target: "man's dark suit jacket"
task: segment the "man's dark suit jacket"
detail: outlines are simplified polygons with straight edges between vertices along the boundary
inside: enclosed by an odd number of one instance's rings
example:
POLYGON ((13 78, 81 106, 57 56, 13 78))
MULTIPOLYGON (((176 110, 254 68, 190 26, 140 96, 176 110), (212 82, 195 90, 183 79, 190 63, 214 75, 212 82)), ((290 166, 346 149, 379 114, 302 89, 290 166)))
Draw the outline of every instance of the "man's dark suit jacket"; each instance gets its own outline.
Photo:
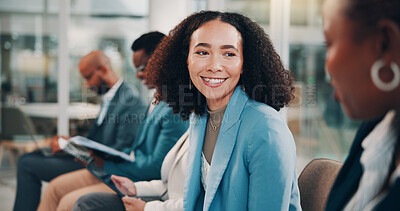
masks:
MULTIPOLYGON (((363 150, 361 143, 365 138, 375 127, 382 119, 363 123, 357 133, 349 154, 331 190, 327 203, 326 207, 326 211, 332 211, 343 210, 344 208, 353 196, 358 188, 361 177, 363 173, 363 169, 360 160, 363 150)), ((384 199, 379 202, 375 208, 375 210, 400 210, 400 179, 397 179, 393 185, 384 199)))
POLYGON ((123 81, 110 103, 104 119, 100 125, 97 125, 97 117, 87 137, 98 142, 121 151, 123 148, 130 147, 133 143, 137 133, 140 124, 144 119, 147 106, 141 100, 137 90, 129 86, 123 81))

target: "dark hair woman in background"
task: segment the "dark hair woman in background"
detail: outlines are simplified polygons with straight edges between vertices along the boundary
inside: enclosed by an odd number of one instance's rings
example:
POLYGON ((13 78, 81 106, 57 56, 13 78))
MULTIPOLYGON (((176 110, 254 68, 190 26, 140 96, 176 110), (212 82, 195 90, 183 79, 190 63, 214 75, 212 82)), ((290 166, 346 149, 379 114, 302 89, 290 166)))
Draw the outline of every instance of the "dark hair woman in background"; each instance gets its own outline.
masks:
POLYGON ((358 132, 349 155, 342 168, 331 191, 327 204, 326 210, 400 210, 400 173, 399 160, 400 144, 399 140, 400 84, 400 0, 326 0, 324 7, 324 31, 327 45, 326 68, 332 78, 331 82, 335 89, 336 99, 341 102, 347 114, 352 118, 367 121, 358 132))

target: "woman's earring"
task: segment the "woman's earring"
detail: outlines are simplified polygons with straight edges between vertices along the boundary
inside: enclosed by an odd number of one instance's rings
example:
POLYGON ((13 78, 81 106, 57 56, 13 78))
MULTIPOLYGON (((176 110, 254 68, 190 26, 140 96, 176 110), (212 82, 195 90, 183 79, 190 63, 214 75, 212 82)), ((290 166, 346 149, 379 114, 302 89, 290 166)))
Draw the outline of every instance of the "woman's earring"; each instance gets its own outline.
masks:
POLYGON ((383 59, 379 59, 372 65, 371 70, 371 77, 373 82, 376 87, 382 91, 386 91, 387 92, 391 91, 395 89, 399 86, 400 82, 400 71, 399 67, 395 62, 391 62, 390 65, 392 71, 394 75, 392 81, 388 82, 385 82, 381 80, 379 76, 379 72, 381 68, 385 66, 385 63, 383 59))
POLYGON ((190 91, 192 88, 192 84, 190 78, 189 80, 189 87, 190 91))

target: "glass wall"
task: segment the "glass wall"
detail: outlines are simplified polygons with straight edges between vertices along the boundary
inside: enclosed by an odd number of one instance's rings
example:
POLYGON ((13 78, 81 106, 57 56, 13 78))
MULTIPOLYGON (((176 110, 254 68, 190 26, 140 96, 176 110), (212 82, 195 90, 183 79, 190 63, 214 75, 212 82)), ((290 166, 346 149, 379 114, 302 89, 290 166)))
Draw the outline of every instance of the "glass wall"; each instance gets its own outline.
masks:
MULTIPOLYGON (((321 11, 322 1, 316 0, 291 0, 290 7, 289 52, 289 64, 288 68, 292 71, 296 81, 296 98, 288 109, 288 124, 294 136, 296 142, 298 158, 298 169, 300 170, 310 161, 315 158, 323 157, 343 161, 347 155, 349 149, 359 123, 351 120, 344 114, 341 107, 333 98, 333 90, 329 82, 329 77, 324 69, 325 49, 323 35, 321 11)), ((248 16, 260 23, 269 34, 269 21, 270 9, 270 0, 224 0, 228 11, 232 11, 239 12, 248 16)))
MULTIPOLYGON (((0 96, 2 106, 6 106, 23 105, 35 102, 56 102, 57 98, 57 79, 56 75, 57 61, 57 53, 58 49, 57 42, 58 37, 57 28, 57 13, 53 11, 58 9, 56 5, 45 4, 42 0, 35 0, 27 2, 19 0, 1 0, 0 7, 0 44, 1 48, 0 52, 1 74, 1 91, 0 96)), ((39 133, 49 135, 55 133, 56 129, 54 119, 35 117, 35 121, 39 120, 38 129, 39 133)))
POLYGON ((24 5, 22 1, 13 1, 2 1, 0 8, 0 39, 1 49, 0 53, 1 59, 1 99, 3 103, 16 104, 22 104, 30 102, 56 102, 56 80, 55 75, 57 55, 57 16, 49 12, 50 9, 41 1, 33 1, 28 5, 24 5))
MULTIPOLYGON (((18 106, 29 116, 33 119, 36 126, 41 125, 36 132, 54 136, 56 132, 56 112, 51 118, 45 108, 50 107, 55 107, 58 100, 58 51, 59 45, 58 32, 59 22, 58 18, 59 12, 59 0, 0 0, 0 62, 1 66, 0 95, 2 106, 18 106), (32 113, 32 106, 36 110, 42 110, 44 114, 32 113)), ((70 0, 70 11, 68 35, 69 67, 69 93, 71 105, 86 105, 98 110, 101 99, 94 93, 84 87, 84 80, 80 75, 77 67, 81 57, 94 50, 101 49, 110 58, 114 71, 128 83, 138 88, 144 101, 150 102, 152 96, 135 76, 135 69, 132 63, 132 53, 130 47, 133 41, 149 29, 149 6, 150 0, 70 0)), ((78 134, 83 135, 91 125, 93 118, 77 121, 71 120, 70 129, 70 135, 78 134)), ((191 12, 198 11, 206 8, 207 0, 189 0, 186 9, 191 12)))
MULTIPOLYGON (((58 77, 58 16, 59 12, 58 1, 44 0, 0 0, 0 28, 1 98, 2 106, 18 106, 30 116, 36 125, 45 125, 41 128, 36 128, 38 133, 42 133, 53 136, 56 132, 56 119, 45 114, 31 114, 33 105, 54 106, 57 101, 58 77)), ((134 67, 132 63, 131 43, 148 29, 149 2, 145 0, 120 0, 116 1, 98 0, 71 1, 70 14, 70 22, 68 34, 68 43, 70 71, 70 103, 92 103, 98 106, 93 108, 98 110, 99 102, 99 97, 84 87, 84 81, 80 75, 77 67, 81 57, 93 50, 101 49, 110 58, 114 71, 126 81, 145 93, 143 97, 148 92, 134 76, 134 67)), ((93 119, 87 119, 78 121, 71 120, 71 135, 79 134, 84 135, 93 119)))
POLYGON ((142 90, 146 91, 139 81, 134 76, 134 67, 132 63, 132 53, 130 47, 134 40, 144 33, 148 32, 148 1, 115 1, 82 0, 78 1, 72 1, 71 8, 70 30, 69 37, 70 63, 70 102, 83 102, 87 101, 92 102, 96 99, 95 94, 83 87, 84 80, 80 75, 77 67, 81 57, 94 50, 101 49, 110 58, 113 69, 120 76, 124 78, 124 80, 142 90))

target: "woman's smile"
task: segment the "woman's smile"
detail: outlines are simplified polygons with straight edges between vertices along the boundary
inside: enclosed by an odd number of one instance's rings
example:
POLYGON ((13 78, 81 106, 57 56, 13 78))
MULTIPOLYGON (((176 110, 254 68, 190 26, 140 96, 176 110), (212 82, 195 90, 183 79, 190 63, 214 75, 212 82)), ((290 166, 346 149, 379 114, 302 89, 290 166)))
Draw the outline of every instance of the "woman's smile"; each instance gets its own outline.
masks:
POLYGON ((229 78, 219 78, 207 77, 203 77, 201 76, 202 79, 204 84, 207 86, 214 88, 219 87, 229 78))
POLYGON ((240 33, 231 25, 218 20, 214 20, 204 24, 192 33, 187 61, 190 77, 193 84, 206 98, 208 106, 212 110, 218 109, 228 104, 229 100, 233 93, 239 81, 242 72, 243 60, 242 39, 240 33))

